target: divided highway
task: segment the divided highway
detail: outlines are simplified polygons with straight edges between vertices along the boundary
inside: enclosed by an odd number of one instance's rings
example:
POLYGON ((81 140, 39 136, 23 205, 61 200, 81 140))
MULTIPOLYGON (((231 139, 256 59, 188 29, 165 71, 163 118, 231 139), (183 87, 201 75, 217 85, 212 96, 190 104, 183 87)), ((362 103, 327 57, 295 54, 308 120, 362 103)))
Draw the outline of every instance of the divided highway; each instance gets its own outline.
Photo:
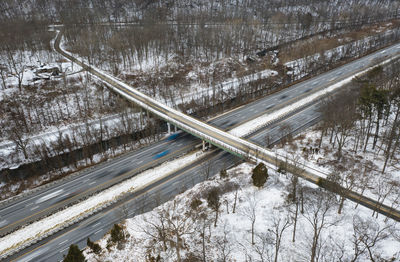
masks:
MULTIPOLYGON (((172 142, 165 140, 159 142, 149 147, 140 149, 114 160, 102 164, 92 169, 84 171, 75 176, 71 176, 64 180, 53 185, 11 202, 0 204, 0 236, 10 232, 21 226, 32 222, 53 212, 78 201, 103 189, 111 186, 142 171, 189 151, 201 141, 192 136, 186 134, 172 142), (154 156, 169 149, 170 154, 155 160, 154 156)), ((228 130, 254 118, 274 111, 289 105, 301 97, 310 94, 342 80, 366 68, 377 59, 398 53, 400 45, 396 45, 360 59, 306 81, 302 82, 282 91, 239 108, 219 117, 208 123, 223 130, 228 130)), ((55 44, 55 48, 59 47, 60 34, 55 44)))
MULTIPOLYGON (((124 177, 129 177, 143 170, 188 151, 201 141, 189 135, 185 134, 174 141, 163 140, 149 147, 141 149, 104 164, 92 170, 86 171, 62 184, 57 184, 53 186, 39 191, 29 196, 1 206, 0 217, 1 232, 5 232, 14 226, 18 226, 18 221, 23 221, 21 225, 29 222, 23 218, 37 219, 36 215, 43 216, 53 208, 57 209, 67 204, 77 201, 85 195, 96 192, 96 188, 112 182, 114 183, 124 177), (171 150, 170 154, 157 160, 153 159, 154 155, 167 149, 171 150)), ((224 129, 231 128, 259 115, 275 110, 298 99, 299 96, 310 93, 332 84, 366 68, 376 59, 397 54, 400 45, 396 45, 373 54, 305 82, 301 83, 267 98, 252 103, 217 118, 209 123, 224 129)), ((102 212, 81 222, 54 236, 58 237, 47 244, 23 257, 27 258, 36 254, 33 258, 37 261, 47 257, 47 261, 53 261, 56 257, 60 258, 60 252, 61 248, 75 242, 83 243, 88 235, 97 240, 114 222, 119 221, 121 216, 117 208, 102 212), (59 239, 64 241, 55 242, 59 239)), ((181 171, 163 182, 159 182, 150 188, 148 193, 137 193, 127 199, 127 204, 132 204, 133 215, 154 206, 157 196, 163 195, 162 199, 166 200, 175 194, 177 190, 191 186, 201 180, 199 173, 201 169, 201 162, 197 165, 181 171), (154 193, 153 198, 148 196, 154 193)), ((315 106, 311 106, 300 112, 288 118, 289 124, 297 128, 310 125, 318 119, 318 113, 315 106)), ((214 171, 218 172, 221 167, 226 167, 238 162, 240 158, 231 155, 217 150, 212 159, 214 171)), ((254 135, 251 141, 263 145, 266 135, 279 138, 279 125, 276 124, 254 135)), ((221 130, 210 129, 219 137, 224 134, 221 130)), ((195 121, 195 125, 203 130, 207 130, 202 123, 195 121)))
MULTIPOLYGON (((205 162, 201 160, 196 163, 167 176, 148 187, 127 197, 111 207, 80 222, 32 246, 6 260, 29 261, 58 261, 67 253, 70 244, 77 244, 81 248, 86 247, 86 240, 89 236, 92 240, 97 240, 110 230, 114 223, 119 223, 123 218, 130 217, 149 211, 160 204, 172 198, 178 193, 184 190, 192 187, 196 184, 205 180, 204 169, 210 167, 210 174, 218 173, 223 168, 228 168, 242 161, 242 159, 224 151, 220 150, 216 150, 205 162), (209 167, 207 162, 212 163, 209 167)), ((283 124, 291 127, 293 131, 299 132, 303 130, 317 122, 319 118, 318 105, 314 105, 277 123, 273 124, 262 130, 253 134, 249 139, 254 142, 265 145, 265 138, 267 135, 271 138, 271 142, 277 142, 281 137, 280 126, 283 124)))

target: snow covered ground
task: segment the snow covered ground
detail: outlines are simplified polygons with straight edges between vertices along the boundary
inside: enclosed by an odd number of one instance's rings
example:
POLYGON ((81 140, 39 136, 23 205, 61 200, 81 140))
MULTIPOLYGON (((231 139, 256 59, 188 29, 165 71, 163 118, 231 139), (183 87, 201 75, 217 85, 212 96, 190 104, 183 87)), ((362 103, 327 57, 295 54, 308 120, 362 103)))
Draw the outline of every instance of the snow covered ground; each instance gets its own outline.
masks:
MULTIPOLYGON (((267 115, 262 116, 230 131, 231 134, 241 137, 254 131, 265 125, 270 121, 280 118, 283 115, 317 99, 329 92, 331 92, 349 82, 354 77, 350 77, 325 89, 311 95, 301 100, 286 108, 281 109, 271 116, 267 115)), ((73 218, 82 217, 82 213, 87 213, 98 206, 92 203, 100 203, 104 205, 104 203, 110 203, 117 195, 107 195, 108 190, 107 190, 79 204, 68 209, 68 213, 72 214, 73 218), (107 200, 102 201, 103 197, 107 200), (82 205, 84 209, 82 212, 82 205)), ((30 230, 34 235, 22 234, 28 238, 17 243, 28 241, 34 236, 40 235, 49 230, 48 227, 53 223, 47 223, 46 219, 38 222, 41 226, 36 225, 35 227, 37 231, 30 230)), ((21 230, 16 232, 3 238, 2 242, 5 238, 9 246, 3 247, 3 251, 9 248, 14 246, 16 239, 20 239, 21 230), (14 236, 14 238, 8 239, 6 238, 14 236)), ((112 188, 116 192, 120 192, 119 194, 132 190, 133 186, 128 182, 129 190, 126 189, 127 184, 123 183, 112 188)), ((56 217, 60 223, 56 227, 58 230, 63 223, 69 220, 69 217, 59 212, 49 218, 56 217)), ((181 163, 190 163, 196 159, 180 161, 183 160, 180 158, 170 163, 180 162, 181 163)), ((285 156, 285 151, 278 151, 277 153, 282 156, 285 156)), ((315 163, 311 163, 311 168, 319 168, 315 163)), ((159 175, 165 174, 165 170, 164 172, 159 172, 159 175)), ((304 159, 301 161, 305 163, 308 161, 304 159)), ((136 178, 129 180, 132 183, 136 178)), ((22 230, 30 227, 29 225, 22 230)), ((368 70, 364 70, 361 74, 368 70)))
MULTIPOLYGON (((17 147, 9 129, 14 128, 15 121, 6 110, 5 115, 0 121, 3 130, 0 134, 0 169, 15 168, 23 164, 40 160, 39 156, 34 154, 34 150, 39 146, 44 145, 51 151, 53 146, 62 138, 69 138, 81 144, 83 138, 78 134, 84 134, 89 131, 93 134, 97 134, 100 129, 100 123, 110 137, 116 136, 119 130, 124 129, 122 121, 132 120, 133 126, 137 127, 136 123, 141 123, 145 125, 147 121, 145 116, 140 122, 138 114, 133 111, 127 114, 123 114, 120 109, 112 108, 116 98, 105 89, 103 95, 93 83, 88 83, 87 94, 83 86, 87 79, 80 66, 70 62, 66 62, 61 59, 59 63, 43 63, 26 55, 25 62, 25 70, 22 83, 23 87, 22 91, 18 91, 18 82, 15 76, 9 75, 5 80, 7 89, 0 89, 0 103, 4 103, 5 107, 14 101, 20 103, 17 111, 23 112, 28 120, 29 132, 22 128, 17 129, 26 145, 26 149, 29 158, 24 157, 23 153, 17 147), (60 72, 59 76, 51 76, 51 73, 34 73, 57 67, 60 72), (89 105, 90 116, 86 115, 86 110, 82 104, 89 105), (66 85, 63 84, 63 77, 64 73, 66 77, 66 85), (58 121, 54 121, 52 117, 56 116, 58 121), (103 104, 101 99, 108 100, 103 104), (38 75, 45 78, 38 79, 38 75), (20 99, 16 101, 14 97, 20 99), (85 97, 90 99, 85 101, 85 97)), ((45 54, 55 61, 54 54, 47 52, 45 54)))
POLYGON ((177 105, 184 104, 188 103, 192 101, 198 101, 203 99, 206 97, 212 97, 215 92, 233 93, 237 93, 241 85, 244 85, 254 81, 265 79, 278 75, 278 71, 268 69, 256 73, 244 76, 245 77, 235 78, 219 83, 214 86, 209 86, 205 87, 201 85, 191 85, 188 92, 186 92, 181 96, 173 100, 169 99, 165 101, 165 100, 160 97, 157 98, 157 100, 165 102, 165 104, 171 107, 177 107, 177 105))
POLYGON ((331 61, 331 63, 335 63, 339 61, 345 57, 359 57, 359 55, 354 47, 361 46, 373 46, 374 42, 380 37, 385 36, 389 36, 392 34, 398 34, 399 28, 387 30, 380 34, 368 36, 359 40, 344 44, 328 50, 305 57, 290 61, 284 64, 287 68, 291 68, 292 70, 287 72, 288 75, 293 75, 294 80, 300 79, 308 74, 306 68, 314 64, 321 64, 325 61, 331 61))
MULTIPOLYGON (((302 180, 297 188, 302 188, 304 213, 299 206, 296 224, 295 243, 293 237, 296 205, 289 200, 291 178, 269 169, 269 179, 262 189, 252 186, 251 174, 253 165, 245 163, 228 171, 228 178, 222 178, 217 175, 210 181, 203 182, 152 211, 127 220, 123 223, 126 237, 119 245, 111 243, 109 233, 98 242, 102 249, 100 254, 95 254, 87 247, 84 253, 88 261, 148 261, 149 257, 160 258, 164 261, 177 261, 177 252, 175 244, 174 226, 178 225, 180 230, 180 256, 188 261, 203 260, 203 236, 205 237, 204 246, 206 261, 273 261, 276 254, 277 236, 281 238, 278 256, 278 261, 310 261, 315 226, 321 229, 316 248, 316 254, 320 261, 335 261, 340 258, 344 261, 355 259, 354 242, 363 236, 375 258, 400 260, 399 225, 381 216, 377 218, 371 217, 371 211, 361 206, 356 207, 354 203, 346 201, 341 215, 337 214, 338 209, 337 198, 302 180), (216 227, 214 227, 215 212, 207 206, 207 194, 213 188, 218 188, 221 193, 220 200, 219 216, 216 227), (156 229, 164 223, 166 246, 165 250, 161 233, 156 229), (252 244, 251 230, 254 217, 254 244, 252 244), (198 207, 192 208, 194 200, 201 200, 198 207), (372 245, 375 235, 379 239, 372 245), (236 193, 237 193, 236 210, 234 211, 236 193)), ((359 241, 356 246, 363 252, 354 261, 368 261, 367 247, 359 241)))
POLYGON ((365 153, 361 152, 355 154, 353 150, 356 139, 354 137, 350 137, 343 150, 343 156, 340 162, 337 162, 336 150, 332 150, 328 139, 323 140, 320 151, 316 152, 310 153, 309 148, 318 148, 318 142, 321 136, 320 131, 314 130, 310 130, 305 132, 290 144, 283 147, 275 147, 274 152, 282 156, 297 156, 300 163, 307 163, 312 165, 317 168, 325 169, 329 173, 339 172, 343 178, 344 187, 348 186, 350 176, 354 176, 354 184, 352 190, 366 196, 384 203, 386 205, 399 210, 400 204, 400 172, 399 165, 389 165, 384 174, 381 171, 385 161, 383 154, 376 154, 376 150, 372 150, 372 145, 368 145, 367 149, 365 153))
POLYGON ((88 199, 34 223, 3 237, 0 240, 0 258, 17 247, 28 246, 36 239, 39 239, 58 231, 69 225, 82 219, 86 216, 111 204, 126 194, 136 191, 168 175, 177 170, 198 160, 207 155, 207 153, 202 153, 196 152, 163 164, 157 167, 144 172, 126 181, 112 187, 88 199))

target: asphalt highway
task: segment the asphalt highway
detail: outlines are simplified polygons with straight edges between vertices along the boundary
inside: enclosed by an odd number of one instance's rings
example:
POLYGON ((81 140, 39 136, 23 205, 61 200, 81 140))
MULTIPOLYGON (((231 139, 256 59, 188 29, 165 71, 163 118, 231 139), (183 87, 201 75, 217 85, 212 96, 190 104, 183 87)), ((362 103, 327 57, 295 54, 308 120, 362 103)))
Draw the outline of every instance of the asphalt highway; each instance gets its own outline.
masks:
MULTIPOLYGON (((67 229, 59 232, 49 238, 34 245, 11 257, 10 260, 23 261, 56 261, 61 260, 68 251, 69 245, 73 243, 77 244, 81 248, 85 248, 88 236, 92 240, 97 240, 110 230, 114 223, 118 223, 123 219, 130 217, 149 211, 160 204, 172 198, 178 193, 190 188, 206 179, 206 169, 210 168, 209 172, 211 176, 217 173, 223 168, 227 168, 241 162, 242 159, 217 148, 206 161, 201 160, 194 164, 184 168, 157 181, 146 189, 136 192, 107 209, 86 219, 67 229)), ((318 105, 314 105, 302 111, 293 115, 279 123, 276 123, 252 135, 249 140, 265 146, 266 141, 265 137, 269 136, 272 143, 277 142, 281 137, 281 133, 280 128, 283 124, 288 126, 295 132, 299 132, 314 124, 319 120, 318 105)))
MULTIPOLYGON (((54 185, 12 202, 2 205, 0 212, 0 232, 3 234, 20 226, 28 223, 66 206, 78 201, 88 195, 98 191, 105 186, 110 186, 118 182, 124 178, 130 177, 146 169, 172 159, 193 149, 195 145, 200 143, 200 140, 183 132, 180 136, 173 140, 164 139, 151 145, 124 155, 119 158, 99 165, 92 169, 84 171, 79 175, 61 182, 54 185), (167 151, 167 149, 170 153, 158 159, 154 159, 157 154, 167 151)), ((228 112, 210 121, 211 124, 223 129, 229 129, 243 123, 256 116, 271 112, 285 104, 290 103, 290 98, 295 95, 302 92, 302 90, 297 90, 289 95, 288 89, 283 91, 228 112), (281 98, 286 95, 285 99, 281 98)), ((295 89, 304 86, 304 84, 290 88, 295 89)))
MULTIPOLYGON (((211 143, 220 148, 233 154, 247 158, 256 161, 263 161, 271 163, 276 163, 276 158, 272 153, 256 144, 247 141, 222 130, 161 103, 112 76, 86 63, 60 48, 60 44, 62 33, 58 33, 54 45, 55 50, 68 59, 78 64, 94 76, 108 85, 110 89, 119 94, 128 100, 136 104, 168 122, 191 134, 211 143)), ((396 54, 398 59, 398 50, 394 45, 378 53, 374 53, 366 58, 371 60, 370 64, 372 63, 377 64, 376 59, 384 60, 387 56, 386 63, 393 59, 388 53, 392 53, 396 54)), ((359 73, 371 69, 371 65, 365 65, 359 61, 358 70, 354 71, 359 73)), ((303 177, 318 184, 319 176, 308 172, 309 173, 303 177)), ((323 83, 325 86, 333 83, 337 78, 342 76, 343 73, 336 71, 338 74, 323 83)), ((308 94, 304 94, 296 98, 304 97, 308 94)), ((346 76, 348 77, 353 76, 354 72, 346 76)), ((291 169, 296 167, 289 163, 291 169)), ((357 67, 357 64, 352 63, 352 65, 357 67)))
MULTIPOLYGON (((128 154, 120 158, 110 161, 95 168, 82 173, 70 180, 48 188, 0 207, 0 230, 3 234, 31 221, 42 217, 55 210, 77 201, 82 198, 99 190, 104 186, 109 186, 124 177, 130 177, 143 170, 177 156, 192 149, 195 144, 199 143, 199 140, 186 134, 172 141, 164 140, 147 147, 128 154), (154 159, 155 155, 169 149, 169 154, 158 159, 154 159)), ((368 56, 326 73, 260 100, 239 108, 217 118, 209 123, 222 129, 232 128, 259 115, 270 112, 294 101, 300 96, 307 94, 339 81, 367 67, 377 59, 392 56, 399 52, 400 45, 396 45, 368 56)), ((218 167, 218 163, 222 163, 226 167, 230 161, 238 161, 236 157, 221 152, 221 160, 212 160, 213 166, 218 167)), ((176 194, 176 187, 170 186, 168 190, 172 194, 176 194)), ((302 125, 307 122, 301 121, 294 126, 302 125)), ((186 188, 177 182, 178 188, 186 188)), ((186 179, 192 183, 196 180, 186 179)), ((67 241, 69 246, 72 241, 67 241)), ((280 133, 279 128, 275 131, 280 133)), ((261 136, 262 132, 257 134, 261 136)))
MULTIPOLYGON (((201 141, 190 135, 185 134, 173 141, 163 140, 145 148, 127 154, 115 160, 111 160, 92 169, 83 172, 79 175, 54 185, 12 202, 0 206, 0 236, 16 229, 21 226, 32 222, 66 206, 77 202, 86 197, 136 174, 142 171, 183 154, 193 149, 194 145, 201 141), (158 159, 153 159, 156 155, 166 151, 170 153, 158 159)), ((385 57, 389 54, 393 54, 398 52, 400 45, 396 45, 385 51, 381 51, 355 61, 306 81, 302 82, 284 90, 241 107, 209 121, 210 124, 223 130, 227 130, 235 127, 258 116, 272 112, 288 105, 302 97, 341 80, 368 66, 379 57, 385 57)))

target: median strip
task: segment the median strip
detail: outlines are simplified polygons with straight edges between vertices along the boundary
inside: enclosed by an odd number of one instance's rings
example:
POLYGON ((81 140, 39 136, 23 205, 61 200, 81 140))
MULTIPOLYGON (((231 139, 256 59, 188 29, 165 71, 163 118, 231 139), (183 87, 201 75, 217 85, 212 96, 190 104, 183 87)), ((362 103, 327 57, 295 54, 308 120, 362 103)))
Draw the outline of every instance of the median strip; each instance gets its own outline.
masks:
POLYGON ((110 188, 88 199, 39 221, 35 222, 0 239, 0 258, 5 258, 37 242, 42 239, 79 221, 107 207, 116 202, 125 195, 141 189, 154 182, 174 172, 179 170, 183 167, 189 165, 202 158, 210 153, 195 152, 169 162, 167 162, 155 168, 146 171, 136 176, 110 188))
POLYGON ((366 73, 375 67, 380 65, 384 65, 400 57, 398 55, 394 57, 386 60, 377 65, 370 67, 359 72, 336 83, 316 92, 309 95, 297 101, 292 104, 285 107, 277 110, 269 114, 265 114, 251 120, 246 123, 235 128, 228 132, 229 133, 236 136, 245 136, 250 134, 278 120, 283 118, 292 113, 318 100, 335 91, 339 88, 351 82, 354 78, 362 75, 366 73))
MULTIPOLYGON (((82 202, 23 228, 0 239, 0 258, 4 258, 54 233, 75 223, 112 204, 125 195, 140 189, 180 169, 185 166, 187 166, 209 154, 196 152, 166 163, 160 166, 144 172, 126 181, 112 187, 82 202)), ((244 136, 266 125, 271 121, 281 118, 303 106, 304 106, 349 82, 353 79, 354 75, 339 82, 296 102, 287 108, 279 110, 269 115, 264 115, 230 131, 229 133, 239 136, 244 136)), ((213 127, 212 131, 219 135, 227 135, 222 131, 213 127)), ((192 120, 196 125, 203 126, 202 122, 196 120, 192 120)), ((184 115, 180 112, 175 112, 177 116, 185 119, 184 115)), ((370 67, 356 74, 361 75, 368 71, 370 67)), ((243 142, 246 146, 248 144, 254 146, 248 148, 258 147, 247 142, 243 142)), ((385 61, 381 64, 387 63, 399 56, 385 61)), ((265 154, 272 155, 272 153, 266 151, 265 154)), ((228 150, 233 147, 227 145, 228 150)), ((264 154, 264 149, 259 151, 264 154)), ((232 139, 236 138, 231 135, 232 139)))

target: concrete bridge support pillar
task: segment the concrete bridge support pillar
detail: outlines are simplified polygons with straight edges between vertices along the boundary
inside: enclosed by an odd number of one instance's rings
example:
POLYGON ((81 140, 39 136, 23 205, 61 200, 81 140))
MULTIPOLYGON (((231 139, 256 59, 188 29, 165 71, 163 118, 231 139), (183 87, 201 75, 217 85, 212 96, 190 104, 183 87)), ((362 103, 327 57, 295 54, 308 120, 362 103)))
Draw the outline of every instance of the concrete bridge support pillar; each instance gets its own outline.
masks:
POLYGON ((205 151, 211 148, 211 143, 208 142, 204 140, 202 142, 202 150, 205 151))
POLYGON ((171 127, 170 123, 167 122, 168 132, 169 135, 171 132, 171 127))

